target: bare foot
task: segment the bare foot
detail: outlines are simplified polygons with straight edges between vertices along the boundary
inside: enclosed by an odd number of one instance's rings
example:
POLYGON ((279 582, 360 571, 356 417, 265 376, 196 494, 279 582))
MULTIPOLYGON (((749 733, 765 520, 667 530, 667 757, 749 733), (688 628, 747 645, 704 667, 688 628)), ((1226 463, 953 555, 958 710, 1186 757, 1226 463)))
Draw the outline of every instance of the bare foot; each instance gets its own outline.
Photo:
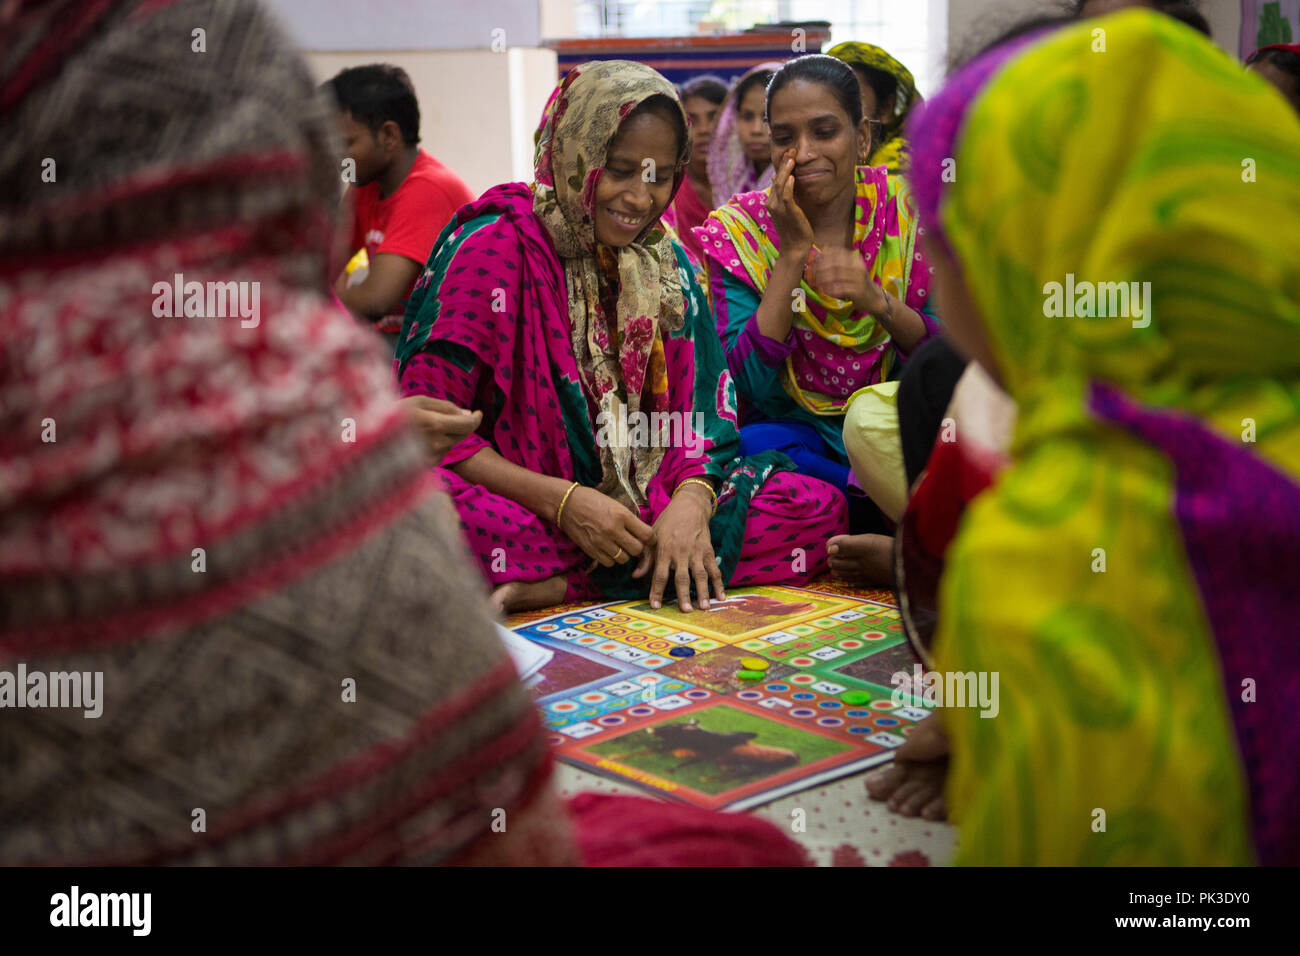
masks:
POLYGON ((875 587, 892 587, 892 561, 893 539, 888 536, 876 534, 836 535, 828 541, 828 554, 830 569, 835 575, 852 583, 875 587))
POLYGON ((943 793, 948 767, 948 741, 936 716, 932 715, 917 724, 912 733, 896 752, 894 763, 865 777, 865 786, 871 799, 886 801, 888 807, 904 816, 939 821, 947 817, 943 793))
POLYGON ((567 582, 564 576, 558 575, 545 580, 533 582, 510 582, 497 588, 492 592, 491 601, 498 613, 507 614, 521 611, 545 608, 561 603, 567 590, 567 582))

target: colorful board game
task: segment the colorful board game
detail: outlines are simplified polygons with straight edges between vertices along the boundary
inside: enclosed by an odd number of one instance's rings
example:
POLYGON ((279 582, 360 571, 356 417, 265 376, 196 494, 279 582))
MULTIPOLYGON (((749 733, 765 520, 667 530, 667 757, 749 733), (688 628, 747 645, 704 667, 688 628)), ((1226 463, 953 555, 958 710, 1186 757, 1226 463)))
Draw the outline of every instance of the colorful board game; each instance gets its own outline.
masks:
POLYGON ((515 632, 555 652, 531 688, 560 760, 673 799, 709 808, 743 809, 885 761, 927 711, 915 698, 894 704, 892 674, 910 672, 915 662, 894 607, 842 594, 785 587, 758 587, 729 592, 727 600, 685 615, 674 606, 652 610, 647 602, 620 602, 566 611, 516 627, 515 632), (742 660, 765 662, 759 680, 741 680, 742 660))

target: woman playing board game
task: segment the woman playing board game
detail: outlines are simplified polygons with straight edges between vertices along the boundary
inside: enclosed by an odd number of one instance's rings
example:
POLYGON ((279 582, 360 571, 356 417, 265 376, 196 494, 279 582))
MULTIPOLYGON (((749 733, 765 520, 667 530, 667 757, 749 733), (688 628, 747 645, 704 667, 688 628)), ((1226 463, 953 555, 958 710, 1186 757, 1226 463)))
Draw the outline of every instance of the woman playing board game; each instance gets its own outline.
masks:
MULTIPOLYGON (((1149 11, 1132 11, 1002 45, 963 68, 912 127, 913 183, 930 231, 944 311, 954 342, 994 376, 1019 405, 1010 464, 970 506, 946 555, 935 654, 938 671, 1001 673, 1000 716, 989 720, 964 707, 940 712, 953 755, 946 798, 961 831, 960 861, 989 864, 1220 864, 1300 862, 1300 774, 1293 756, 1300 747, 1300 644, 1287 638, 1300 612, 1300 413, 1300 217, 1275 214, 1300 207, 1300 129, 1279 97, 1193 30, 1149 11), (1065 318, 1044 305, 1046 286, 1069 275, 1094 282, 1151 283, 1145 316, 1065 318), (1092 51, 1097 27, 1105 28, 1107 53, 1092 51), (947 183, 942 170, 951 157, 961 174, 947 183)), ((937 796, 913 762, 874 784, 880 796, 903 791, 913 813, 937 796)), ((900 760, 941 755, 945 744, 932 726, 899 751, 900 760)))
POLYGON ((739 458, 735 393, 705 300, 683 251, 658 229, 659 216, 683 182, 689 150, 684 113, 673 86, 648 67, 623 60, 584 64, 569 72, 546 107, 538 138, 535 183, 499 185, 460 211, 435 248, 408 308, 395 363, 405 395, 429 394, 484 413, 483 427, 446 454, 443 473, 472 549, 505 610, 550 606, 565 600, 648 596, 657 608, 670 581, 682 611, 724 596, 724 584, 800 583, 825 568, 825 540, 846 525, 843 501, 831 486, 793 474, 789 461, 777 452, 739 458))
POLYGON ((465 563, 454 515, 428 479, 425 449, 409 429, 374 341, 325 298, 338 171, 333 110, 271 17, 250 1, 46 0, 0 7, 0 35, 31 41, 0 60, 0 178, 13 187, 0 202, 0 466, 0 700, 13 707, 14 673, 101 676, 95 711, 34 705, 0 719, 0 864, 439 864, 798 865, 801 849, 764 820, 635 798, 580 795, 565 808, 551 784, 551 758, 532 703, 495 633, 482 581, 465 563), (188 278, 259 282, 261 319, 254 327, 219 315, 158 320, 151 285, 180 271, 188 278), (185 39, 196 21, 211 30, 206 55, 194 57, 185 39), (27 173, 58 157, 58 190, 27 173), (356 428, 356 442, 339 431, 345 418, 356 428))
MULTIPOLYGON (((906 184, 883 168, 865 165, 871 149, 869 119, 863 115, 859 83, 853 69, 832 56, 810 55, 787 62, 769 84, 767 110, 776 179, 770 190, 743 193, 715 211, 698 231, 709 265, 709 282, 720 335, 745 408, 740 442, 748 454, 775 449, 790 455, 801 473, 821 479, 846 494, 854 484, 844 444, 864 431, 856 417, 846 424, 846 411, 854 397, 878 431, 892 432, 893 454, 871 457, 889 477, 878 483, 905 497, 892 383, 907 355, 938 330, 928 305, 929 269, 916 245, 917 225, 906 184)), ((886 527, 869 500, 855 496, 850 520, 855 536, 833 540, 831 564, 836 571, 878 583, 888 581, 889 538, 876 532, 886 527)))

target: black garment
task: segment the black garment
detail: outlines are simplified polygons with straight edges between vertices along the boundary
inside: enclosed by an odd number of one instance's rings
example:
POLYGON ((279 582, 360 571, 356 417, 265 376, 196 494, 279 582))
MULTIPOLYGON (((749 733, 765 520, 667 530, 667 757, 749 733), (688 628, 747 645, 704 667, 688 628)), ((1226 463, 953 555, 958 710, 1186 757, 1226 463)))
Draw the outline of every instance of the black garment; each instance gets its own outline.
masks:
POLYGON ((925 468, 956 386, 968 363, 943 337, 929 341, 909 357, 903 369, 897 399, 900 436, 909 490, 925 468))

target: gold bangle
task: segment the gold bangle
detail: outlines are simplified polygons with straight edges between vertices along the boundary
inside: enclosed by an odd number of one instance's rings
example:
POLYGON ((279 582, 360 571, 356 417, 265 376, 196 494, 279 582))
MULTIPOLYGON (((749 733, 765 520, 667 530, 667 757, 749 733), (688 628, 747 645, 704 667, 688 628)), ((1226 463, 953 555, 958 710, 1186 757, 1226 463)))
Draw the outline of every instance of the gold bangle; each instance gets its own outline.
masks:
POLYGON ((706 488, 710 496, 712 504, 712 509, 711 514, 716 514, 718 499, 717 495, 710 482, 702 478, 697 477, 693 477, 682 480, 673 492, 674 496, 683 487, 688 484, 697 484, 706 488))
POLYGON ((561 527, 561 522, 563 509, 572 493, 579 487, 580 482, 574 481, 569 487, 563 497, 556 511, 555 522, 557 528, 561 527))

